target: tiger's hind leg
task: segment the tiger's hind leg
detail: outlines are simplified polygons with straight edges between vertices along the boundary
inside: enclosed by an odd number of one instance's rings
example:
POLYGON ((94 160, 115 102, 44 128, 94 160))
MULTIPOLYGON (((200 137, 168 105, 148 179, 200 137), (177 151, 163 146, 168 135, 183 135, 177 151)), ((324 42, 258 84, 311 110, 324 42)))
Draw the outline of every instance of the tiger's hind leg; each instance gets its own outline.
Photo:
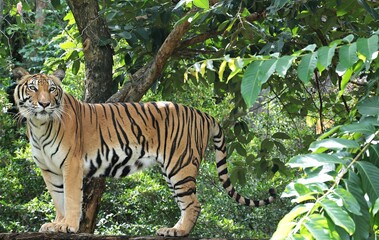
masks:
POLYGON ((174 177, 170 180, 171 186, 174 192, 174 196, 177 203, 181 211, 181 216, 179 220, 174 227, 170 228, 162 228, 157 231, 157 234, 163 236, 187 236, 195 225, 201 209, 200 204, 197 198, 196 193, 196 181, 194 177, 189 176, 179 180, 172 179, 176 177, 174 177))

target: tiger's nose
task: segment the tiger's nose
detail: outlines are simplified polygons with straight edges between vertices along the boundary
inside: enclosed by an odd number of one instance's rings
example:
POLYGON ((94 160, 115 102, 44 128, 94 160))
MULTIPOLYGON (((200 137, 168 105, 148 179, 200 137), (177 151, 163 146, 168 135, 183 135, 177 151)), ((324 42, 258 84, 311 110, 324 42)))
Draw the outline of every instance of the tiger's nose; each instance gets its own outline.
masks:
POLYGON ((44 108, 48 107, 50 104, 50 102, 38 102, 40 106, 42 106, 44 108))

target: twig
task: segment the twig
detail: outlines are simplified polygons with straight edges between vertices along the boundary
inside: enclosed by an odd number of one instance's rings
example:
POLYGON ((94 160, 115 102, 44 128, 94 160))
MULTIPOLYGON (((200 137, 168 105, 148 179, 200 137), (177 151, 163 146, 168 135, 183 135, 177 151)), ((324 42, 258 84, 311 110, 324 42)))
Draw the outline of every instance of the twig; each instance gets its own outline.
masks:
POLYGON ((322 95, 320 87, 320 84, 317 72, 317 70, 314 70, 315 81, 318 93, 319 101, 319 115, 320 123, 321 133, 325 132, 324 131, 323 116, 323 102, 322 95))

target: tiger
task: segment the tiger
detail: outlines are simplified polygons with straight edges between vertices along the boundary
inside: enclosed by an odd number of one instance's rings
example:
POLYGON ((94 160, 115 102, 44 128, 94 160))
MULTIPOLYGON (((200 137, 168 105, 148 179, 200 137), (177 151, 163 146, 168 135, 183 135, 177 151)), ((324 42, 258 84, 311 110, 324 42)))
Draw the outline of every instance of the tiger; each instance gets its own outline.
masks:
POLYGON ((153 102, 141 103, 133 102, 92 104, 79 101, 62 89, 61 82, 65 76, 64 70, 58 70, 50 75, 42 73, 30 74, 24 69, 17 68, 18 77, 14 93, 14 98, 21 118, 26 119, 27 133, 31 147, 32 158, 41 171, 43 179, 52 198, 56 213, 55 221, 41 225, 40 232, 52 232, 77 233, 82 215, 83 193, 83 178, 108 177, 120 178, 155 165, 159 166, 165 179, 180 210, 180 220, 171 228, 166 227, 158 229, 156 233, 161 236, 187 236, 193 228, 201 211, 201 207, 196 194, 196 177, 209 140, 213 139, 218 177, 229 196, 241 205, 256 207, 272 203, 276 197, 275 188, 270 188, 268 198, 261 200, 251 200, 240 195, 233 186, 228 175, 225 137, 220 124, 210 115, 190 107, 171 102, 153 102))

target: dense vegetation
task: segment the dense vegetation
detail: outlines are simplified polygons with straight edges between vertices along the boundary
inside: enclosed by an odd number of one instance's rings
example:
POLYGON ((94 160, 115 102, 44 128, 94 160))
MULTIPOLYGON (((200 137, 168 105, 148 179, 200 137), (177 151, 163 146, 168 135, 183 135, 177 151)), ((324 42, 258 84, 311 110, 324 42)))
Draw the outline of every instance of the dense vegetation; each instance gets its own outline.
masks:
MULTIPOLYGON (((282 197, 288 197, 265 208, 252 210, 238 206, 229 199, 218 182, 212 152, 209 151, 200 172, 198 192, 203 209, 192 235, 201 237, 272 238, 346 239, 352 236, 356 239, 373 238, 378 230, 379 188, 378 120, 379 113, 377 60, 379 19, 377 1, 292 1, 286 0, 264 1, 227 0, 221 1, 183 0, 176 4, 165 1, 115 1, 102 1, 99 16, 105 18, 112 35, 112 39, 101 39, 107 44, 111 43, 114 49, 114 80, 121 86, 142 66, 151 61, 174 25, 190 18, 192 26, 160 77, 145 96, 144 101, 170 100, 190 105, 213 115, 223 124, 228 140, 229 164, 232 180, 246 196, 266 197, 268 188, 275 186, 282 197)), ((79 98, 83 96, 84 62, 80 37, 72 14, 64 1, 55 0, 44 5, 44 23, 37 34, 30 34, 30 29, 36 29, 37 2, 23 2, 22 14, 17 11, 17 1, 0 2, 4 9, 0 19, 1 36, 0 41, 0 108, 4 113, 11 108, 5 90, 11 85, 10 70, 15 65, 26 66, 31 72, 50 71, 60 66, 66 68, 67 76, 63 84, 65 89, 79 98)), ((41 224, 54 218, 53 208, 38 170, 32 162, 23 127, 16 127, 18 121, 11 114, 1 114, 0 119, 0 232, 37 230, 41 224)), ((105 234, 151 235, 160 225, 174 225, 178 212, 158 168, 125 179, 108 181, 97 223, 97 233, 105 234)))

